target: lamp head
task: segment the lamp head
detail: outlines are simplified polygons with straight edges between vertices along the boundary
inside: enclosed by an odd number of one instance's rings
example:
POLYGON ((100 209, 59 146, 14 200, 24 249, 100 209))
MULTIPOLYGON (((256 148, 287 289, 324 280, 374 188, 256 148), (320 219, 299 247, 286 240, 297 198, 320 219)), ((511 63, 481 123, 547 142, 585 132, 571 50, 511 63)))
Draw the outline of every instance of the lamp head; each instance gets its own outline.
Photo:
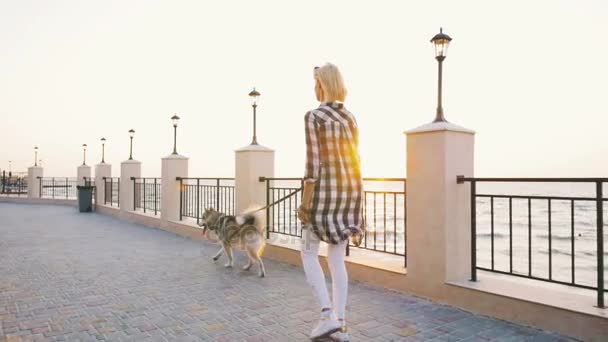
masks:
POLYGON ((255 89, 255 86, 252 91, 247 95, 249 95, 253 106, 257 105, 257 103, 258 99, 261 94, 255 89))
POLYGON ((435 50, 435 55, 437 60, 441 60, 445 59, 447 55, 447 51, 452 38, 447 35, 448 34, 443 33, 442 28, 440 28, 440 33, 436 34, 430 41, 434 44, 435 50))
POLYGON ((174 128, 175 126, 176 128, 180 119, 180 117, 176 114, 172 117, 171 118, 174 128))

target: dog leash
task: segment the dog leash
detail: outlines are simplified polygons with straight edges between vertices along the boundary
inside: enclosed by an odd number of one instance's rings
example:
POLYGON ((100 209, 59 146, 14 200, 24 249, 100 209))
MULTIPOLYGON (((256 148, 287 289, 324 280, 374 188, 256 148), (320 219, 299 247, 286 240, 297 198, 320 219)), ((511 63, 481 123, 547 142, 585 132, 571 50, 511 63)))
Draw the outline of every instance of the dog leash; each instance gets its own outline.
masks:
POLYGON ((303 189, 304 188, 300 187, 290 194, 276 201, 261 208, 245 213, 241 214, 242 215, 246 215, 255 213, 269 208, 282 202, 295 195, 303 189))
MULTIPOLYGON (((267 209, 284 201, 291 197, 293 197, 294 196, 304 188, 300 187, 290 194, 272 203, 265 206, 252 211, 241 214, 239 215, 248 215, 267 209)), ((200 223, 199 226, 201 226, 200 223)))

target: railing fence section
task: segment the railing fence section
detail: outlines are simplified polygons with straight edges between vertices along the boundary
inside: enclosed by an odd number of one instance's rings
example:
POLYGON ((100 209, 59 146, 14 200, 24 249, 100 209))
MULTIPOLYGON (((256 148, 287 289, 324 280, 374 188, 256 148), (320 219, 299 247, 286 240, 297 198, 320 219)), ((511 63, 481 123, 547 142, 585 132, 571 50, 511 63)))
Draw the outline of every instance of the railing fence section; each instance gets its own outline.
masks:
MULTIPOLYGON (((404 265, 407 266, 406 249, 406 178, 364 178, 363 205, 363 219, 366 227, 362 242, 358 248, 390 254, 404 256, 404 265)), ((296 212, 301 202, 302 178, 269 178, 261 177, 260 181, 266 183, 266 191, 267 205, 280 201, 266 209, 267 223, 267 239, 271 233, 300 237, 302 236, 302 227, 296 212)), ((351 243, 347 249, 347 256, 350 251, 351 243)))
POLYGON ((83 177, 84 181, 84 185, 87 186, 94 186, 95 178, 91 177, 83 177))
POLYGON ((120 177, 103 177, 104 183, 104 204, 112 206, 120 206, 120 177))
POLYGON ((27 195, 28 191, 28 187, 27 172, 9 172, 3 171, 0 177, 0 193, 6 195, 17 195, 15 196, 27 195))
POLYGON ((39 177, 40 195, 41 198, 61 199, 76 199, 76 191, 77 179, 68 177, 39 177))
POLYGON ((597 307, 605 307, 604 300, 606 289, 604 260, 607 254, 603 244, 606 238, 604 215, 606 210, 604 188, 608 183, 608 178, 467 178, 459 175, 457 183, 470 182, 471 202, 471 280, 476 281, 479 270, 588 289, 597 291, 597 307), (504 185, 511 185, 509 192, 520 192, 527 185, 536 189, 522 191, 531 194, 505 194, 504 185), (478 193, 480 186, 502 188, 478 193), (517 189, 511 186, 517 183, 517 189))
POLYGON ((159 213, 161 206, 161 178, 138 178, 132 177, 134 193, 134 207, 136 210, 141 209, 144 213, 149 212, 153 212, 155 216, 159 213))
POLYGON ((213 208, 223 213, 230 215, 235 215, 234 178, 183 178, 179 177, 175 179, 180 182, 180 220, 184 217, 195 218, 198 225, 206 208, 213 208))

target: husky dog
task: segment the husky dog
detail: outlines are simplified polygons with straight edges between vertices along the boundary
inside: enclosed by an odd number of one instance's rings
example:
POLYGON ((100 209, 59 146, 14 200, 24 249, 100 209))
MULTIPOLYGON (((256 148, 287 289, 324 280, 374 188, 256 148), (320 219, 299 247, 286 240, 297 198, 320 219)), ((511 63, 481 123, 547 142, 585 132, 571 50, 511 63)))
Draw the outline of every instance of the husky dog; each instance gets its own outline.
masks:
POLYGON ((229 261, 223 266, 228 267, 233 267, 233 257, 232 248, 239 243, 246 253, 249 259, 247 264, 242 269, 249 270, 257 262, 259 270, 258 274, 261 278, 265 276, 265 270, 263 262, 260 256, 264 243, 264 239, 262 233, 262 229, 258 226, 261 219, 256 219, 255 215, 251 214, 232 216, 223 214, 212 208, 207 208, 202 217, 203 235, 210 240, 219 242, 222 246, 213 258, 216 262, 225 251, 229 261))

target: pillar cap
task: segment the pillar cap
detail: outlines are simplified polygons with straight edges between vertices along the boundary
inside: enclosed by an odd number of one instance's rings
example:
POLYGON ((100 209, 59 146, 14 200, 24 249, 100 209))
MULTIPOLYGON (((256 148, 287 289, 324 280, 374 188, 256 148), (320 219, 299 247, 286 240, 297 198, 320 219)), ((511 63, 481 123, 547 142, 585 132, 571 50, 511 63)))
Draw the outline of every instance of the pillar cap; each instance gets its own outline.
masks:
POLYGON ((141 164, 141 162, 136 160, 126 160, 120 163, 122 164, 120 165, 125 164, 141 164))
POLYGON ((189 158, 185 156, 177 154, 171 154, 169 155, 160 159, 164 160, 188 160, 189 158))
POLYGON ((43 169, 43 167, 38 165, 39 166, 31 166, 27 168, 29 169, 43 169))
POLYGON ((252 144, 235 150, 235 152, 274 152, 274 150, 264 146, 257 144, 252 144))
POLYGON ((475 131, 449 122, 432 122, 404 132, 405 134, 410 135, 415 134, 436 132, 445 131, 457 132, 469 134, 475 134, 475 131))
POLYGON ((107 163, 103 162, 105 163, 99 163, 95 165, 96 167, 111 166, 111 164, 107 163))
POLYGON ((90 169, 92 167, 88 165, 81 165, 77 167, 79 168, 77 169, 88 168, 90 169))

